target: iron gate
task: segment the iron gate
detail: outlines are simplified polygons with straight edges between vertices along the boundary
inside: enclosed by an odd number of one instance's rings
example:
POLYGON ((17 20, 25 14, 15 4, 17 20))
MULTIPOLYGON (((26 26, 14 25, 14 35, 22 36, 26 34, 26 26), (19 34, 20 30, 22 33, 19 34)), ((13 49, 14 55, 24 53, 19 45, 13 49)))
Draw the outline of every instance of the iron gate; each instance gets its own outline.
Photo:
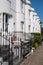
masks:
POLYGON ((10 51, 10 45, 3 45, 5 46, 0 46, 0 57, 4 58, 3 59, 3 62, 6 62, 4 61, 8 62, 8 65, 13 65, 13 55, 12 48, 10 51))

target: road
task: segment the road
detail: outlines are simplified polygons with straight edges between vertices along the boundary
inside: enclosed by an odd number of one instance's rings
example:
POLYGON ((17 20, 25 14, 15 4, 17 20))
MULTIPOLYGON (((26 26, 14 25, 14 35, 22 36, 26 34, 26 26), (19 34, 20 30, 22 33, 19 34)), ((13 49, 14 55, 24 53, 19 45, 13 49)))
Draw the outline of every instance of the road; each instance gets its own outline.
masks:
POLYGON ((23 60, 23 62, 19 65, 43 65, 43 44, 37 48, 30 56, 27 56, 27 58, 23 60))

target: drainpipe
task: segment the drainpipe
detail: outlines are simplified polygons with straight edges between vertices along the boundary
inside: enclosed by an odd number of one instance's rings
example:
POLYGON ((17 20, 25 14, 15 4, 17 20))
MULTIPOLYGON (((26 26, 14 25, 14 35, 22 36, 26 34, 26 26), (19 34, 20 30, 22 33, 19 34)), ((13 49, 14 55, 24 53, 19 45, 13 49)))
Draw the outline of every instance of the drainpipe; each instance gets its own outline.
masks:
POLYGON ((5 41, 5 30, 6 26, 5 28, 6 20, 6 13, 4 16, 4 35, 3 33, 4 37, 4 46, 6 44, 5 41))

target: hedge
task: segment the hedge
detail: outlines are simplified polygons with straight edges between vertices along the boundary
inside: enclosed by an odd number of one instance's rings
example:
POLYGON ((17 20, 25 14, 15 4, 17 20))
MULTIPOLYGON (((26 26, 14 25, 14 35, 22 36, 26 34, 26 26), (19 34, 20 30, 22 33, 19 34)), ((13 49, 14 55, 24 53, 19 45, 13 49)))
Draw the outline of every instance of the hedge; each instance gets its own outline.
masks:
POLYGON ((39 42, 41 39, 41 34, 37 33, 33 33, 34 35, 34 41, 39 42))
POLYGON ((39 46, 39 42, 41 39, 41 34, 37 33, 33 33, 34 35, 34 42, 32 43, 32 47, 38 48, 37 47, 39 46))

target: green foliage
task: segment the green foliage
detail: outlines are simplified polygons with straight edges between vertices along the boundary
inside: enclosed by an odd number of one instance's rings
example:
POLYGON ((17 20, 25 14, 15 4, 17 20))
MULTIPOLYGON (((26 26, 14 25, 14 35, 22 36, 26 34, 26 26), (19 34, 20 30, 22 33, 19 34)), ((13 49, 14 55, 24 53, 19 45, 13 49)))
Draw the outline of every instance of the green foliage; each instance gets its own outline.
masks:
POLYGON ((39 42, 41 38, 41 34, 37 33, 34 33, 34 41, 39 42))
POLYGON ((43 28, 41 28, 41 32, 43 35, 43 28))
POLYGON ((43 39, 43 28, 41 28, 41 36, 43 39))
POLYGON ((36 48, 35 49, 39 46, 39 42, 41 39, 41 34, 37 33, 33 33, 34 35, 34 42, 32 43, 32 47, 36 48))
POLYGON ((33 46, 36 50, 37 49, 39 45, 36 41, 35 43, 32 43, 32 48, 33 46))
POLYGON ((35 44, 35 49, 39 47, 37 46, 39 46, 37 42, 35 44))

